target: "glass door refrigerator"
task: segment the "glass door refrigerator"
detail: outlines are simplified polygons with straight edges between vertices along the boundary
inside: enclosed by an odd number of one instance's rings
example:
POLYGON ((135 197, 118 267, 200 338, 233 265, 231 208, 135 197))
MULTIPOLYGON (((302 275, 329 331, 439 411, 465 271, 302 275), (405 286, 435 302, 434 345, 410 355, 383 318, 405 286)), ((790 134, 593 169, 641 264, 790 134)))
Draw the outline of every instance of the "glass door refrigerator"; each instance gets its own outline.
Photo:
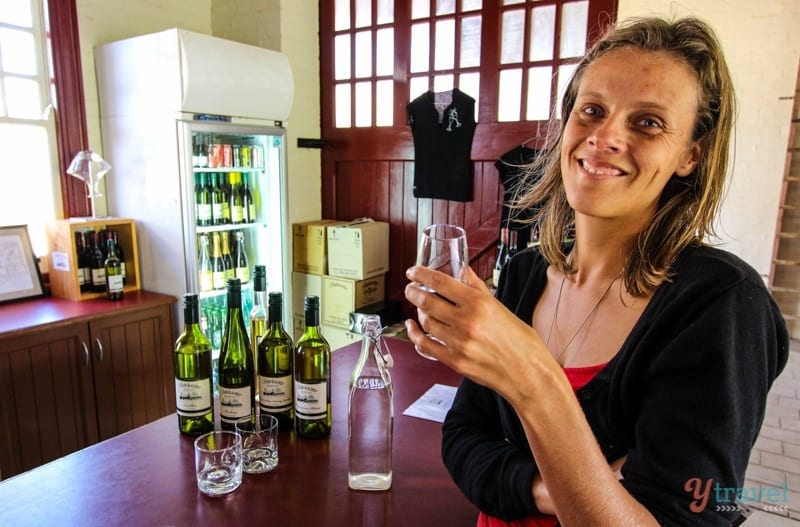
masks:
POLYGON ((286 122, 293 98, 293 77, 287 58, 279 52, 176 29, 97 46, 95 54, 103 147, 102 155, 113 167, 105 178, 109 213, 136 221, 143 289, 175 295, 175 328, 182 328, 182 295, 190 291, 200 294, 201 321, 218 354, 225 320, 226 292, 223 282, 209 284, 201 280, 201 266, 207 266, 205 248, 208 243, 208 259, 217 246, 223 258, 235 260, 240 247, 248 266, 243 280, 243 310, 246 317, 253 303, 253 266, 266 266, 267 290, 284 292, 284 325, 291 328, 290 262, 287 242, 291 239, 287 207, 286 122), (238 208, 246 202, 248 210, 238 208))

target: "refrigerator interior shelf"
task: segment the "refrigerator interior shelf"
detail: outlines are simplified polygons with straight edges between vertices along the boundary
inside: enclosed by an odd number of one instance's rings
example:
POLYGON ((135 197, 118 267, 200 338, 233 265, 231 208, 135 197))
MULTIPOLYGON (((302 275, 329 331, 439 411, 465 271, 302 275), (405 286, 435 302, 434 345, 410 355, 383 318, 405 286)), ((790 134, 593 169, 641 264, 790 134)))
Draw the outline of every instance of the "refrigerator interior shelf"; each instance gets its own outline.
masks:
POLYGON ((264 172, 266 168, 260 167, 228 167, 206 168, 201 168, 193 167, 193 173, 211 173, 230 172, 253 173, 257 173, 264 172))
POLYGON ((208 226, 197 226, 196 229, 197 234, 209 233, 213 232, 232 231, 247 229, 251 229, 259 227, 267 228, 267 224, 262 222, 254 222, 252 223, 228 224, 208 226))

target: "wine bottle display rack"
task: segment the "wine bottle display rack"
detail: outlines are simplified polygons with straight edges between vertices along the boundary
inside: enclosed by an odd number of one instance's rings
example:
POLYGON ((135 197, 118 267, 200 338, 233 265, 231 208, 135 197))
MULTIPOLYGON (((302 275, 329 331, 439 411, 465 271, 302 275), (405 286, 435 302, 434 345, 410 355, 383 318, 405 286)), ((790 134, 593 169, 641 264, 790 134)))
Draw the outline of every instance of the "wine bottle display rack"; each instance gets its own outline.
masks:
POLYGON ((78 257, 74 234, 79 231, 87 232, 112 231, 116 232, 119 244, 124 254, 126 274, 126 279, 123 291, 125 293, 141 289, 138 249, 135 221, 127 218, 108 218, 94 219, 73 218, 51 222, 47 227, 49 250, 49 271, 51 291, 53 296, 79 301, 106 297, 106 292, 92 292, 82 291, 78 274, 78 257))

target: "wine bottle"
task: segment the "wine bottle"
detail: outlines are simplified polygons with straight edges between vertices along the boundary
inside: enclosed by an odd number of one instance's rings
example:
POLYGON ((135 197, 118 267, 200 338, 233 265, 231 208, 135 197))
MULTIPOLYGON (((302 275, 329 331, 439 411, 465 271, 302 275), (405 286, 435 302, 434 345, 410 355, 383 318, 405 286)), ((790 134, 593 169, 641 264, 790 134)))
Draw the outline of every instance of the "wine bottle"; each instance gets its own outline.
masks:
POLYGON ((212 291, 214 289, 213 274, 213 268, 211 262, 208 235, 202 233, 199 237, 199 244, 200 246, 198 259, 199 287, 199 291, 202 292, 212 291))
POLYGON ((175 345, 174 362, 176 398, 179 431, 185 434, 198 435, 214 430, 214 425, 212 389, 212 349, 210 341, 203 332, 199 323, 198 298, 197 294, 184 294, 184 328, 175 345))
POLYGON ((500 241, 497 250, 497 255, 496 257, 492 275, 492 283, 494 287, 498 287, 499 277, 508 255, 509 231, 508 227, 502 227, 500 233, 500 241))
POLYGON ((250 281, 250 271, 247 257, 243 231, 236 231, 234 234, 236 242, 234 262, 234 268, 235 276, 239 278, 243 284, 250 281))
POLYGON ((222 204, 223 224, 232 224, 231 215, 231 209, 229 200, 231 189, 227 176, 223 173, 218 173, 219 186, 222 193, 221 200, 222 200, 222 204))
POLYGON ((294 367, 294 393, 295 431, 302 438, 319 438, 329 436, 332 424, 331 413, 330 360, 330 346, 320 332, 319 321, 319 296, 305 296, 304 306, 305 330, 296 345, 294 367))
POLYGON ((506 254, 505 259, 504 265, 516 254, 518 250, 517 243, 517 230, 509 230, 508 237, 508 250, 506 254))
POLYGON ((198 160, 198 168, 208 168, 208 141, 205 134, 200 134, 200 144, 198 160))
POLYGON ((254 223, 256 220, 256 208, 253 196, 248 183, 248 173, 242 173, 242 190, 241 188, 244 217, 244 223, 254 223))
POLYGON ((119 242, 118 234, 116 230, 109 230, 109 236, 114 240, 114 246, 116 255, 120 262, 121 266, 121 272, 123 279, 123 284, 127 283, 127 269, 124 256, 124 252, 119 242))
POLYGON ((211 192, 211 188, 208 184, 207 178, 205 173, 196 174, 197 180, 197 184, 195 188, 196 218, 196 222, 198 226, 207 226, 213 224, 212 197, 211 192))
POLYGON ((236 421, 249 417, 252 421, 255 415, 254 365, 252 352, 249 345, 241 307, 241 283, 236 277, 227 281, 227 316, 219 360, 219 394, 221 427, 225 430, 234 430, 236 421))
POLYGON ((85 292, 89 291, 91 272, 91 268, 86 250, 86 245, 84 239, 84 234, 81 230, 74 233, 75 241, 75 248, 77 271, 77 275, 80 291, 85 292))
POLYGON ((294 349, 292 339, 285 330, 282 321, 282 292, 270 292, 269 297, 269 326, 266 332, 258 344, 258 359, 257 363, 260 389, 259 403, 261 413, 268 413, 275 416, 279 422, 279 427, 286 429, 290 428, 293 422, 292 367, 294 349))
POLYGON ((214 289, 222 289, 226 287, 226 280, 223 260, 221 256, 220 243, 220 234, 215 231, 212 235, 212 248, 211 257, 212 281, 214 289))
POLYGON ((230 250, 231 243, 230 242, 230 234, 227 230, 220 233, 221 237, 221 257, 222 257, 225 280, 236 277, 233 260, 230 250))
POLYGON ((219 184, 218 174, 214 173, 210 173, 211 183, 211 209, 212 223, 215 225, 221 225, 225 223, 223 206, 225 202, 224 197, 224 193, 219 184))
POLYGON ((388 352, 384 355, 385 345, 381 338, 382 327, 379 315, 367 315, 362 322, 362 344, 361 353, 351 376, 348 409, 348 484, 350 488, 360 490, 386 490, 390 488, 392 480, 393 393, 392 381, 388 369, 392 363, 388 352))
POLYGON ((267 290, 266 269, 264 265, 256 265, 253 272, 254 290, 254 305, 249 315, 250 325, 251 349, 253 350, 255 362, 256 370, 259 371, 257 353, 259 342, 266 332, 268 316, 265 302, 266 288, 267 290))
POLYGON ((93 234, 94 240, 94 244, 91 256, 91 291, 97 293, 105 292, 106 288, 105 273, 105 257, 102 250, 102 236, 101 231, 95 231, 93 234))
POLYGON ((106 295, 109 300, 123 300, 123 287, 124 287, 121 262, 116 253, 114 238, 110 236, 107 239, 107 256, 104 263, 105 285, 106 295))
POLYGON ((242 196, 240 188, 240 174, 237 172, 230 172, 229 175, 231 186, 230 193, 228 198, 231 209, 231 222, 234 224, 241 224, 244 220, 244 214, 242 196))

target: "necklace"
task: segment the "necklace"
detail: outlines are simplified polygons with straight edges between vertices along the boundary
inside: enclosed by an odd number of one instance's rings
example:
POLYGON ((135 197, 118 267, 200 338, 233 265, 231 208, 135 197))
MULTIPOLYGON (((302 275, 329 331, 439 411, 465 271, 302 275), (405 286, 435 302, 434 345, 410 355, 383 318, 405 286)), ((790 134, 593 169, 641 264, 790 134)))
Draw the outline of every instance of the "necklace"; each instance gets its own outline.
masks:
MULTIPOLYGON (((555 356, 557 362, 566 350, 588 322, 610 290, 613 284, 623 273, 623 269, 610 281, 591 309, 567 342, 555 356)), ((557 313, 559 308, 566 276, 564 274, 560 285, 556 304, 546 340, 546 346, 549 347, 549 344, 557 317, 557 313)))

